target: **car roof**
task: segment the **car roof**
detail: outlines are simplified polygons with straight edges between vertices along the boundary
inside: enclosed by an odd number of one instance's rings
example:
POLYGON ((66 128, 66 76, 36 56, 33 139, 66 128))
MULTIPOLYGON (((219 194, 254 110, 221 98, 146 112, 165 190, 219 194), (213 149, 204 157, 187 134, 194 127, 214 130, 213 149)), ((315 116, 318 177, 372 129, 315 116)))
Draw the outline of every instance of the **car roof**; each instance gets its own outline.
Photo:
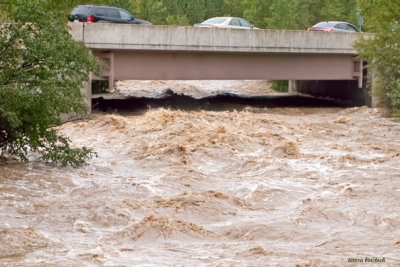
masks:
POLYGON ((218 18, 225 19, 231 19, 235 18, 239 19, 243 19, 244 18, 234 17, 213 17, 206 20, 212 19, 216 19, 218 18))
POLYGON ((350 24, 349 22, 339 21, 323 21, 316 23, 319 24, 334 24, 343 23, 350 24))
POLYGON ((204 21, 204 22, 207 21, 218 19, 222 19, 226 20, 229 19, 241 19, 245 20, 243 18, 235 17, 213 17, 211 18, 210 18, 204 21))
POLYGON ((87 4, 82 4, 84 5, 78 5, 74 8, 81 7, 90 7, 88 8, 95 7, 101 7, 108 8, 121 9, 121 8, 110 6, 105 5, 89 4, 85 5, 87 4))

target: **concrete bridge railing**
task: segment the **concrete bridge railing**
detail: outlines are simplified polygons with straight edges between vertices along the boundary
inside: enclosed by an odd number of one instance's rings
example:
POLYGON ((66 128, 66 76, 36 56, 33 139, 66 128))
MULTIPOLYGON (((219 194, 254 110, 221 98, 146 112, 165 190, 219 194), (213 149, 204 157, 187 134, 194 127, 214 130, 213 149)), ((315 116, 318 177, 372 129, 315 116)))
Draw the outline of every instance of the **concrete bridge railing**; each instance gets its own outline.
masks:
POLYGON ((268 53, 308 53, 347 54, 354 55, 358 54, 353 47, 354 42, 360 37, 360 34, 354 33, 337 33, 313 32, 289 30, 254 30, 220 29, 168 26, 148 26, 117 24, 89 23, 70 23, 71 31, 75 40, 85 42, 86 46, 93 49, 136 50, 152 50, 220 52, 268 53))

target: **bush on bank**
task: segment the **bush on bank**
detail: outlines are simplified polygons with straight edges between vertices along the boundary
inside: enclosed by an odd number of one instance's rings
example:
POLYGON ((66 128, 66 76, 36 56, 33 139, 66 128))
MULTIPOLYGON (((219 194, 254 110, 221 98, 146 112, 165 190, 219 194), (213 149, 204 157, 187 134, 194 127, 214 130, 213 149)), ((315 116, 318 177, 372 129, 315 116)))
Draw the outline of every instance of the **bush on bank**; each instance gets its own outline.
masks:
POLYGON ((389 30, 382 31, 376 34, 374 39, 370 40, 363 40, 358 43, 358 47, 360 54, 369 63, 367 67, 372 70, 373 79, 374 81, 372 90, 374 95, 378 97, 392 112, 393 116, 400 117, 400 26, 397 24, 391 26, 389 30))
POLYGON ((366 29, 375 34, 373 39, 362 40, 356 45, 359 52, 363 59, 370 64, 366 67, 371 68, 374 82, 373 94, 379 98, 392 112, 393 116, 400 117, 400 1, 396 0, 359 0, 362 14, 366 19, 366 29))

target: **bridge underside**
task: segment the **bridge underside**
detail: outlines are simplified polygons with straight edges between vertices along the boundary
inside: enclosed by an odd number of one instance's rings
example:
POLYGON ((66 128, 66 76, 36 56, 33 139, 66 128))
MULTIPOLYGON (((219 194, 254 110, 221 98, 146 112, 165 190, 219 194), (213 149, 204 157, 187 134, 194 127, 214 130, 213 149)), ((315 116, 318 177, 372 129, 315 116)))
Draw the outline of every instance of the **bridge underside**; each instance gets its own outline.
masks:
POLYGON ((249 53, 241 53, 233 52, 229 53, 161 51, 144 51, 120 50, 110 51, 94 50, 94 54, 103 60, 103 79, 108 79, 111 86, 114 80, 357 80, 360 88, 362 79, 362 65, 358 59, 351 55, 342 54, 297 54, 249 53))

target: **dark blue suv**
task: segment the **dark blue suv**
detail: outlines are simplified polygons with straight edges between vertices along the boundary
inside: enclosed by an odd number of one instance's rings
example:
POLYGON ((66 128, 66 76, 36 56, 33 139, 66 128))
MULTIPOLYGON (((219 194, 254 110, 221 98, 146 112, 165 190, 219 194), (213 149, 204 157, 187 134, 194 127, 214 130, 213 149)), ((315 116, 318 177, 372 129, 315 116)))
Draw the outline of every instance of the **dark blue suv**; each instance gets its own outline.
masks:
POLYGON ((107 6, 93 5, 78 5, 74 9, 68 17, 68 21, 90 22, 109 23, 139 24, 147 25, 151 25, 152 23, 143 20, 137 19, 127 11, 123 9, 114 7, 107 6))

